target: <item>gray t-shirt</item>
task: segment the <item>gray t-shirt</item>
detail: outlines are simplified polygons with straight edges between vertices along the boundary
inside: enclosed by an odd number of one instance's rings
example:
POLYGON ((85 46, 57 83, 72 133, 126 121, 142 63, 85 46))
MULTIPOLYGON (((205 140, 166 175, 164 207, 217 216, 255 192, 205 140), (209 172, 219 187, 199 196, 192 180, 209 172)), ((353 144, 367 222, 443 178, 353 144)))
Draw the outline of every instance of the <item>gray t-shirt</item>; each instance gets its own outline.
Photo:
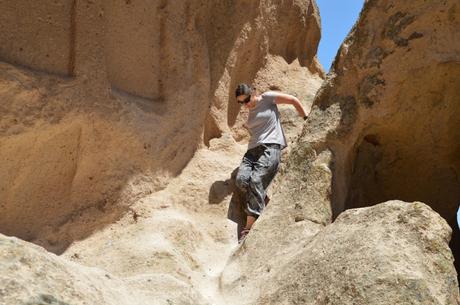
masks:
POLYGON ((283 129, 282 128, 280 120, 280 116, 275 100, 277 93, 272 91, 267 91, 261 95, 262 97, 260 101, 256 104, 255 108, 250 109, 247 124, 251 137, 248 145, 248 149, 253 148, 263 143, 271 143, 280 144, 282 149, 286 147, 287 145, 283 129))

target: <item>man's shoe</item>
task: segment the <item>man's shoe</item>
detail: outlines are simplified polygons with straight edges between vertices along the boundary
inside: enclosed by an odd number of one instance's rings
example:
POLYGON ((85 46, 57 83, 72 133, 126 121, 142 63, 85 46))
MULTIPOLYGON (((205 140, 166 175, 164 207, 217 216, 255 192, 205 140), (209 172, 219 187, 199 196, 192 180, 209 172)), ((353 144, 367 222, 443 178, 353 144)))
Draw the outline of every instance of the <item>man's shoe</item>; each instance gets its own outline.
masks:
POLYGON ((241 244, 244 240, 248 234, 250 230, 251 229, 243 229, 241 232, 240 239, 239 237, 238 243, 241 244))

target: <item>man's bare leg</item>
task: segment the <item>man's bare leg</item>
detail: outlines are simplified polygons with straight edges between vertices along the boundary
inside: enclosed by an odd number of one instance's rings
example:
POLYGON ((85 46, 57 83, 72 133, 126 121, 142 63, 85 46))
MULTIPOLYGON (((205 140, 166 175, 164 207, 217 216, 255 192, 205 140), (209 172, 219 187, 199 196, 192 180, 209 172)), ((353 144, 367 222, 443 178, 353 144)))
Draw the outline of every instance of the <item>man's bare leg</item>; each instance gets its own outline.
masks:
POLYGON ((249 231, 256 220, 256 218, 252 216, 247 216, 246 225, 242 231, 240 236, 238 242, 239 243, 241 244, 244 240, 249 232, 249 231))
POLYGON ((256 219, 255 217, 251 216, 247 216, 247 219, 245 228, 246 230, 250 230, 256 219))
MULTIPOLYGON (((252 216, 247 216, 246 225, 243 230, 250 230, 252 226, 256 220, 256 218, 252 216)), ((267 205, 270 200, 270 199, 267 195, 265 198, 265 205, 267 205)))

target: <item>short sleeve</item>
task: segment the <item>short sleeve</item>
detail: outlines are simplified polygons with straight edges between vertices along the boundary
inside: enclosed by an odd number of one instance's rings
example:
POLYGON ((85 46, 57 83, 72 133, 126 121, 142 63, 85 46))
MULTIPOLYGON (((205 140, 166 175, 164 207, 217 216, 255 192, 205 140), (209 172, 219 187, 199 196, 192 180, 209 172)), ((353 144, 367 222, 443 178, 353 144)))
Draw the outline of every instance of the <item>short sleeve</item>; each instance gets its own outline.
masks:
POLYGON ((274 104, 275 104, 275 100, 278 95, 279 94, 275 91, 267 91, 262 94, 262 97, 267 100, 267 103, 274 104))

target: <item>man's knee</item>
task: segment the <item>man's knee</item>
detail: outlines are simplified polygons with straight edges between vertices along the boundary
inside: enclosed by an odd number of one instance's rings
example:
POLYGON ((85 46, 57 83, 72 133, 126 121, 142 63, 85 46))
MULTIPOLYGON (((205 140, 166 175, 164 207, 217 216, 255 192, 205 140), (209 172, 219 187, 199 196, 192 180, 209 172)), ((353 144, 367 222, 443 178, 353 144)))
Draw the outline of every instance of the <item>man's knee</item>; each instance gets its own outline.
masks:
POLYGON ((249 182, 249 177, 247 176, 238 174, 235 179, 235 183, 237 187, 238 188, 243 191, 244 191, 248 188, 249 182))
POLYGON ((261 173, 253 172, 251 175, 250 180, 254 187, 260 187, 262 183, 262 178, 260 174, 261 173))

